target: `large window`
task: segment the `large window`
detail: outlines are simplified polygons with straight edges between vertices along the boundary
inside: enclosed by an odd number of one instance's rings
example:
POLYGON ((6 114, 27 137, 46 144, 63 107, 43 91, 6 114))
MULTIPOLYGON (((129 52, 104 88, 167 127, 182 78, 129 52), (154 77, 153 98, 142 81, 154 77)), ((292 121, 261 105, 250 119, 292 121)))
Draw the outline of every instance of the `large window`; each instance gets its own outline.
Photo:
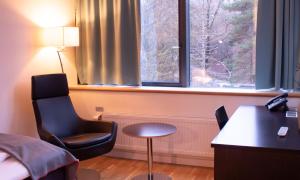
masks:
POLYGON ((193 87, 220 87, 255 88, 255 46, 256 12, 257 0, 141 0, 142 41, 141 48, 141 69, 142 81, 144 85, 168 85, 168 83, 183 86, 189 85, 193 87), (182 76, 187 76, 187 78, 182 78, 182 76))

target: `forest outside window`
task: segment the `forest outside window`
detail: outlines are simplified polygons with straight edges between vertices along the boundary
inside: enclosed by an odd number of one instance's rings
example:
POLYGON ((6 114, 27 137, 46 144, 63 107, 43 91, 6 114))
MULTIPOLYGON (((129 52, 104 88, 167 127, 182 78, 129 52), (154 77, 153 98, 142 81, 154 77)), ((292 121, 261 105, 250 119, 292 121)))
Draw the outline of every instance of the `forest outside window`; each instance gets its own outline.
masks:
POLYGON ((141 0, 141 79, 144 85, 181 86, 218 88, 246 88, 251 89, 255 88, 255 71, 256 61, 255 53, 257 0, 141 0))

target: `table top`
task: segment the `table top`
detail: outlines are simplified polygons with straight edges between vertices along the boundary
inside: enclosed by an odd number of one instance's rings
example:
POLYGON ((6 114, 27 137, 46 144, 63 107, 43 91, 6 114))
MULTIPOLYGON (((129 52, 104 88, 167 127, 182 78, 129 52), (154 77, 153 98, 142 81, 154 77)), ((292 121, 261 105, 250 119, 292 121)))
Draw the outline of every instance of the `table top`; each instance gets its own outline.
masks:
POLYGON ((289 118, 285 117, 285 112, 274 112, 268 111, 266 107, 262 106, 240 106, 235 112, 224 127, 211 143, 212 147, 228 146, 241 147, 249 147, 269 149, 300 151, 300 132, 298 129, 298 123, 297 118, 289 118), (286 126, 289 128, 286 137, 280 137, 276 134, 281 126, 286 126))
POLYGON ((129 125, 123 128, 123 132, 126 134, 131 136, 144 138, 159 137, 166 136, 172 134, 176 132, 176 128, 174 125, 162 123, 148 122, 150 123, 141 123, 129 125))

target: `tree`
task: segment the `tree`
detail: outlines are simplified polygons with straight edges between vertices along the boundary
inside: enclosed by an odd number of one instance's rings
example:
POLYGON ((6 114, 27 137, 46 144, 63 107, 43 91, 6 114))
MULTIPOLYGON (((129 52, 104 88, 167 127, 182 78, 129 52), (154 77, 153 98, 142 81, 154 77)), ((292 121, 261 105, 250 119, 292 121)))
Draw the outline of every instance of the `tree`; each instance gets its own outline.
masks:
POLYGON ((228 86, 232 86, 235 84, 254 84, 255 70, 254 71, 255 63, 254 42, 255 38, 254 15, 254 9, 256 0, 191 0, 191 54, 191 59, 192 69, 201 70, 206 78, 209 77, 211 80, 207 82, 196 81, 200 78, 195 79, 196 73, 192 73, 193 86, 204 86, 217 87, 224 83, 228 86))
POLYGON ((173 82, 177 82, 179 78, 178 54, 178 50, 173 48, 178 45, 178 0, 141 0, 142 12, 142 51, 141 55, 142 67, 143 74, 142 75, 142 79, 152 81, 173 82))
POLYGON ((215 79, 220 79, 220 76, 224 76, 224 72, 217 72, 215 67, 210 67, 216 64, 220 64, 225 70, 225 76, 228 75, 227 69, 222 62, 223 57, 217 57, 218 53, 219 45, 223 40, 226 35, 227 28, 227 24, 224 20, 224 16, 219 16, 223 0, 190 0, 190 7, 191 35, 190 41, 191 45, 190 53, 192 71, 191 76, 192 82, 192 86, 202 86, 208 83, 206 79, 210 79, 210 86, 214 86, 213 85, 215 79))
POLYGON ((231 58, 227 63, 231 65, 231 70, 233 73, 231 80, 234 83, 243 83, 254 84, 255 78, 255 48, 254 50, 255 44, 255 36, 256 30, 255 32, 254 12, 254 8, 256 4, 256 0, 236 0, 231 3, 225 4, 223 5, 223 9, 227 10, 233 14, 229 22, 231 24, 232 28, 228 36, 228 41, 234 52, 231 58))

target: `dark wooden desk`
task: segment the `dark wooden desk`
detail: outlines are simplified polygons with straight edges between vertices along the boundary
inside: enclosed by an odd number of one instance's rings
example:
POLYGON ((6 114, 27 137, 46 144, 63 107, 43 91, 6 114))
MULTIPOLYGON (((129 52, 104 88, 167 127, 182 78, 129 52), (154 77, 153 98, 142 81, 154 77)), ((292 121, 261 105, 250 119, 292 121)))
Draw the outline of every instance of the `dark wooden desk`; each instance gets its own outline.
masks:
POLYGON ((286 180, 300 179, 300 134, 298 127, 297 118, 286 118, 284 112, 269 112, 264 106, 240 106, 236 111, 222 130, 215 138, 210 145, 214 148, 214 174, 216 180, 268 180, 274 180, 278 179, 283 180, 288 179, 286 180), (280 137, 276 134, 281 126, 285 126, 289 127, 288 134, 284 137, 280 137))

